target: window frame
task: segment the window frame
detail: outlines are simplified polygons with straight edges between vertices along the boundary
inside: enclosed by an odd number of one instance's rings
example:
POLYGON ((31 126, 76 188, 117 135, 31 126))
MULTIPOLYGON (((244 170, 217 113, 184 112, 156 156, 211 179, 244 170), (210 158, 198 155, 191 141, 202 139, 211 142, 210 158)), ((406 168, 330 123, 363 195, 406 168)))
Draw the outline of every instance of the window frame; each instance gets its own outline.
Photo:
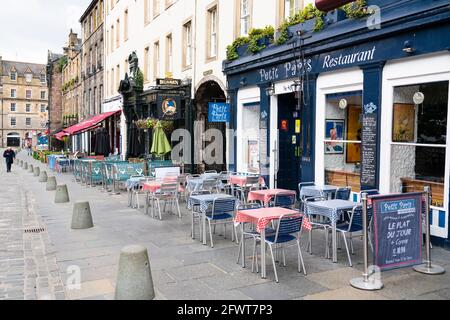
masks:
POLYGON ((219 49, 219 4, 217 0, 207 7, 206 12, 206 25, 207 35, 206 44, 207 42, 206 49, 206 63, 213 61, 218 59, 219 49), (214 47, 214 53, 212 52, 214 47))
POLYGON ((182 38, 183 43, 182 62, 183 71, 192 68, 193 58, 192 53, 193 37, 192 22, 192 18, 188 18, 185 22, 182 27, 183 39, 182 38), (189 61, 187 61, 188 56, 189 57, 189 61))

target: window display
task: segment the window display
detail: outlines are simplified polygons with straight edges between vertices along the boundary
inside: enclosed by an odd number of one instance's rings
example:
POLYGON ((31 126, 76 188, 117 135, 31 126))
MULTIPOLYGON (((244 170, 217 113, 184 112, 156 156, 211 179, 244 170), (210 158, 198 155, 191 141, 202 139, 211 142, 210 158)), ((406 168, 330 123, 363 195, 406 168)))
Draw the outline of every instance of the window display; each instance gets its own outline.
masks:
POLYGON ((391 181, 391 192, 406 192, 423 191, 425 186, 430 186, 432 195, 432 205, 438 207, 444 207, 444 186, 447 122, 448 94, 449 86, 448 82, 430 83, 398 87, 394 88, 394 98, 392 128, 391 181))
POLYGON ((362 92, 358 91, 352 92, 328 95, 326 99, 325 131, 325 183, 328 184, 343 187, 350 186, 354 192, 360 191, 360 171, 361 149, 361 123, 362 101, 362 92))

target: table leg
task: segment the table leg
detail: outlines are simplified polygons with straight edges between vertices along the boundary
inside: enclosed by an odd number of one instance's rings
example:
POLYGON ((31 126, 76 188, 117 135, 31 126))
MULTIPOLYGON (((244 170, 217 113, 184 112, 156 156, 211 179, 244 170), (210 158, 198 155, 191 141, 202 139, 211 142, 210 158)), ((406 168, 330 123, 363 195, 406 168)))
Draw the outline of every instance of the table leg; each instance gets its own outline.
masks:
POLYGON ((336 263, 337 261, 337 235, 336 226, 336 222, 332 222, 332 239, 333 245, 332 243, 333 249, 333 262, 336 263))
POLYGON ((266 259, 265 254, 266 250, 265 237, 265 228, 263 228, 261 232, 261 276, 262 278, 266 278, 266 259))
POLYGON ((242 267, 245 268, 245 251, 244 234, 244 223, 241 223, 241 245, 240 243, 241 247, 242 263, 242 267))
POLYGON ((148 197, 149 195, 148 190, 145 195, 145 215, 148 215, 148 197))
POLYGON ((202 237, 203 241, 203 245, 207 245, 206 240, 206 218, 205 213, 202 213, 202 233, 203 233, 202 237))

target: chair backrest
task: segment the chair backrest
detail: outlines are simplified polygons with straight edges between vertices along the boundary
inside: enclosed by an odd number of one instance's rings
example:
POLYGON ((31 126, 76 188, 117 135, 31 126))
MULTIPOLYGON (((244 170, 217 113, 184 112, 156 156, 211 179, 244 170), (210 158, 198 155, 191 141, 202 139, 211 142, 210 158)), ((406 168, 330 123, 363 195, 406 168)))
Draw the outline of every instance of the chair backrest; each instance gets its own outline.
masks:
POLYGON ((361 200, 361 197, 362 193, 367 193, 368 196, 373 195, 379 195, 379 191, 376 189, 372 189, 368 190, 364 190, 360 191, 359 195, 361 200))
POLYGON ((258 209, 262 208, 261 204, 257 203, 250 203, 246 204, 240 204, 237 209, 239 211, 243 211, 247 210, 258 209))
POLYGON ((335 199, 345 200, 349 200, 351 193, 351 187, 347 187, 343 188, 338 188, 335 193, 335 199))
MULTIPOLYGON (((352 210, 350 216, 346 217, 345 219, 348 223, 349 228, 348 230, 352 229, 355 231, 359 230, 358 229, 362 230, 363 226, 363 213, 362 206, 354 206, 352 210)), ((370 221, 370 218, 368 213, 368 221, 370 221)))
POLYGON ((211 190, 217 187, 218 182, 217 179, 205 179, 202 184, 202 189, 207 190, 211 190))
POLYGON ((176 183, 162 183, 161 187, 160 192, 164 194, 177 195, 178 193, 178 184, 176 183))
POLYGON ((213 202, 212 206, 211 217, 214 217, 214 215, 219 215, 227 213, 234 213, 236 209, 236 199, 232 198, 228 198, 230 199, 215 199, 213 202))
POLYGON ((251 185, 251 186, 259 184, 259 176, 248 176, 246 180, 246 185, 251 185))
POLYGON ((275 242, 277 242, 278 238, 281 236, 289 235, 295 233, 299 233, 301 229, 303 220, 303 216, 298 215, 296 216, 282 216, 280 217, 276 232, 275 238, 275 242))
POLYGON ((294 207, 295 206, 296 198, 296 194, 294 193, 286 193, 280 192, 275 195, 274 206, 277 207, 289 208, 290 209, 294 207))
POLYGON ((215 170, 208 170, 204 172, 206 174, 210 173, 211 174, 215 174, 219 173, 215 170))
POLYGON ((191 196, 204 195, 208 194, 212 194, 213 193, 209 190, 196 190, 198 191, 193 191, 191 194, 191 196))
POLYGON ((301 182, 298 184, 299 194, 301 194, 301 191, 303 187, 308 186, 315 186, 315 183, 313 182, 301 182))

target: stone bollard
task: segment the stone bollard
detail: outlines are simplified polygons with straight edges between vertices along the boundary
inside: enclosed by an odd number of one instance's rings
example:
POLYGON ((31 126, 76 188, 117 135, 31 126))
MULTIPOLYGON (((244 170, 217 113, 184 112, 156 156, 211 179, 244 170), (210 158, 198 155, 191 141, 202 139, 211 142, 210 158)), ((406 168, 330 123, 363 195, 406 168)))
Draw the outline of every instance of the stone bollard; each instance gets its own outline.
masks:
POLYGON ((32 164, 31 163, 28 167, 28 173, 33 173, 34 172, 34 168, 32 164))
POLYGON ((40 167, 35 167, 33 172, 33 176, 38 177, 40 176, 40 167))
POLYGON ((68 185, 59 185, 57 186, 56 187, 55 199, 54 202, 57 203, 65 203, 70 202, 67 186, 68 185))
POLYGON ((56 177, 52 176, 53 177, 48 177, 46 187, 46 191, 52 191, 56 190, 57 184, 56 177))
POLYGON ((117 280, 115 292, 115 300, 153 300, 155 296, 151 271, 147 250, 145 247, 138 245, 126 246, 121 250, 117 280))
POLYGON ((38 182, 44 183, 42 182, 47 182, 48 178, 47 173, 46 171, 42 171, 39 176, 39 178, 38 182))
POLYGON ((78 202, 74 204, 71 228, 74 229, 86 229, 93 228, 94 226, 90 208, 90 206, 89 202, 78 202))
POLYGON ((24 167, 25 170, 29 169, 28 168, 28 162, 25 162, 24 167))

